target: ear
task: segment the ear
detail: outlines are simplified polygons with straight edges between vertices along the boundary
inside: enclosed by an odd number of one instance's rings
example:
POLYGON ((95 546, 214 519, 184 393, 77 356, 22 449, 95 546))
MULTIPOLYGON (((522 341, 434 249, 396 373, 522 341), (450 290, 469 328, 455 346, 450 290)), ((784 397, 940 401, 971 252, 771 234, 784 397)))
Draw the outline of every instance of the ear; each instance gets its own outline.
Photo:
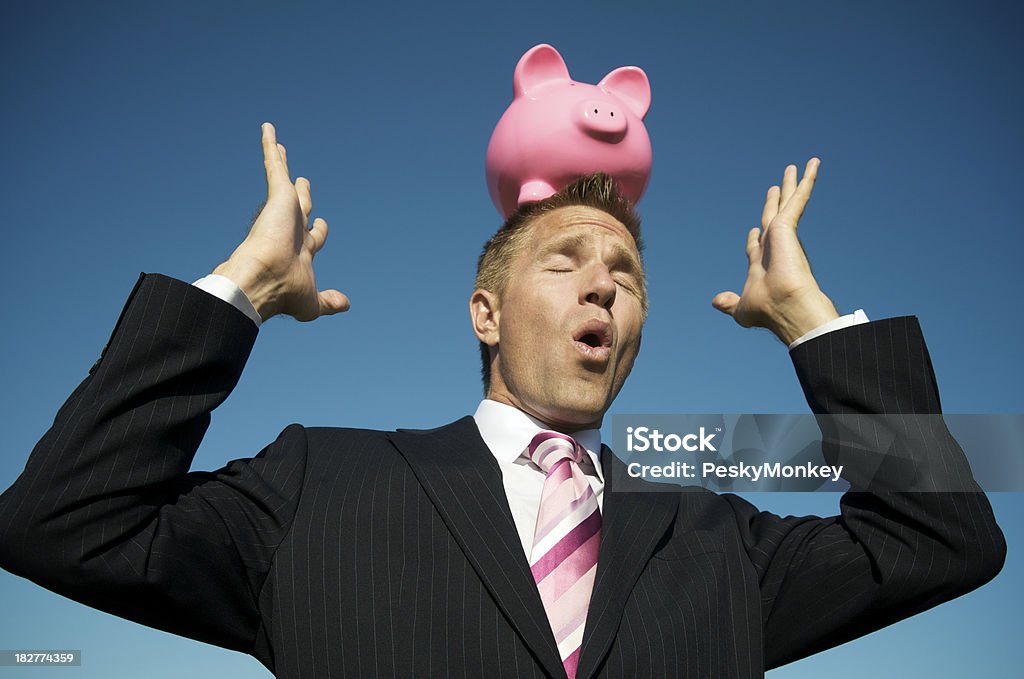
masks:
POLYGON ((598 83, 598 87, 612 94, 624 103, 638 118, 643 119, 648 111, 651 101, 651 93, 649 81, 644 71, 636 66, 629 66, 616 69, 608 74, 598 83))
POLYGON ((551 46, 547 44, 540 44, 527 51, 518 62, 514 74, 513 82, 515 99, 526 95, 532 90, 540 85, 554 81, 561 81, 570 82, 568 70, 564 61, 558 52, 551 46))
POLYGON ((498 296, 489 291, 482 289, 477 289, 473 293, 469 302, 471 321, 476 337, 482 342, 490 347, 498 346, 499 336, 499 320, 500 314, 498 296))

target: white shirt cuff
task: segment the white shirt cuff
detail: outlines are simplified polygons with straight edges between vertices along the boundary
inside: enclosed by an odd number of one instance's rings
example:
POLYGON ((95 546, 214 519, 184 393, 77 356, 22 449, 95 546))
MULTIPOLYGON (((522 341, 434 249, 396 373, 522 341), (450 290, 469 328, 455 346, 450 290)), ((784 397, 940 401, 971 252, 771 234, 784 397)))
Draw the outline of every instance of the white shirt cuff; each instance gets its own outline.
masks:
POLYGON ((262 319, 244 292, 230 279, 224 276, 216 274, 210 274, 196 281, 192 285, 201 289, 230 304, 251 319, 258 328, 261 324, 262 319))
POLYGON ((862 309, 858 309, 854 313, 845 315, 827 322, 817 327, 806 333, 791 343, 787 349, 791 350, 802 343, 830 332, 870 321, 862 309))

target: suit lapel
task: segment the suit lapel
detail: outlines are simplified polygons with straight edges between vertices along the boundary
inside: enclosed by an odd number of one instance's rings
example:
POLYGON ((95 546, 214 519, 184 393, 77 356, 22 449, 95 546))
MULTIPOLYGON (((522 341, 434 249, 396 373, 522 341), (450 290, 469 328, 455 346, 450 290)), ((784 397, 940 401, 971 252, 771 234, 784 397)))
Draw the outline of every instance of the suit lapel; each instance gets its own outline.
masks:
POLYGON ((668 489, 661 491, 631 492, 615 483, 626 478, 625 465, 606 447, 602 447, 601 463, 606 485, 604 491, 601 541, 596 579, 587 618, 576 679, 589 679, 596 671, 612 645, 619 628, 626 602, 657 544, 668 528, 677 512, 679 494, 668 489))
POLYGON ((497 604, 548 673, 554 676, 565 675, 545 611, 531 573, 513 520, 497 463, 483 441, 473 418, 467 416, 453 423, 431 431, 399 431, 388 435, 406 460, 451 533, 497 604))

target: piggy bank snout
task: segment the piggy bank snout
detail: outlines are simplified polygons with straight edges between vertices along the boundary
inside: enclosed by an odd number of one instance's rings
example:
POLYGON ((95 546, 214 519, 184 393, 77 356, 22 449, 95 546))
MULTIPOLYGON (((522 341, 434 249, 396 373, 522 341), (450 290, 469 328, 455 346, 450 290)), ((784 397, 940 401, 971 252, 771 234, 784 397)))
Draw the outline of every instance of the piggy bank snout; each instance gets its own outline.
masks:
POLYGON ((603 141, 616 142, 620 140, 625 136, 628 124, 624 108, 608 98, 582 100, 577 106, 577 123, 580 128, 589 135, 603 141))

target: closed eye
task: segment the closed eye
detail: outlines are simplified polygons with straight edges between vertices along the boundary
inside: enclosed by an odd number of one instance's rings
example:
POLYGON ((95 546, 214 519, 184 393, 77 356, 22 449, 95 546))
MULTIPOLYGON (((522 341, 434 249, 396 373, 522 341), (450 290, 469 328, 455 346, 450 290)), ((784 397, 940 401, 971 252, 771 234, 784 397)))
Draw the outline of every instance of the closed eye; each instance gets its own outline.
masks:
POLYGON ((574 257, 567 253, 563 252, 550 252, 541 258, 540 263, 544 270, 555 274, 569 273, 575 270, 577 263, 574 257))
POLYGON ((633 276, 627 275, 624 275, 615 277, 616 284, 620 286, 629 294, 638 298, 638 299, 642 297, 639 284, 633 276))
POLYGON ((632 275, 623 273, 621 274, 616 274, 614 277, 615 282, 625 287, 630 288, 634 287, 636 283, 635 279, 632 275))

